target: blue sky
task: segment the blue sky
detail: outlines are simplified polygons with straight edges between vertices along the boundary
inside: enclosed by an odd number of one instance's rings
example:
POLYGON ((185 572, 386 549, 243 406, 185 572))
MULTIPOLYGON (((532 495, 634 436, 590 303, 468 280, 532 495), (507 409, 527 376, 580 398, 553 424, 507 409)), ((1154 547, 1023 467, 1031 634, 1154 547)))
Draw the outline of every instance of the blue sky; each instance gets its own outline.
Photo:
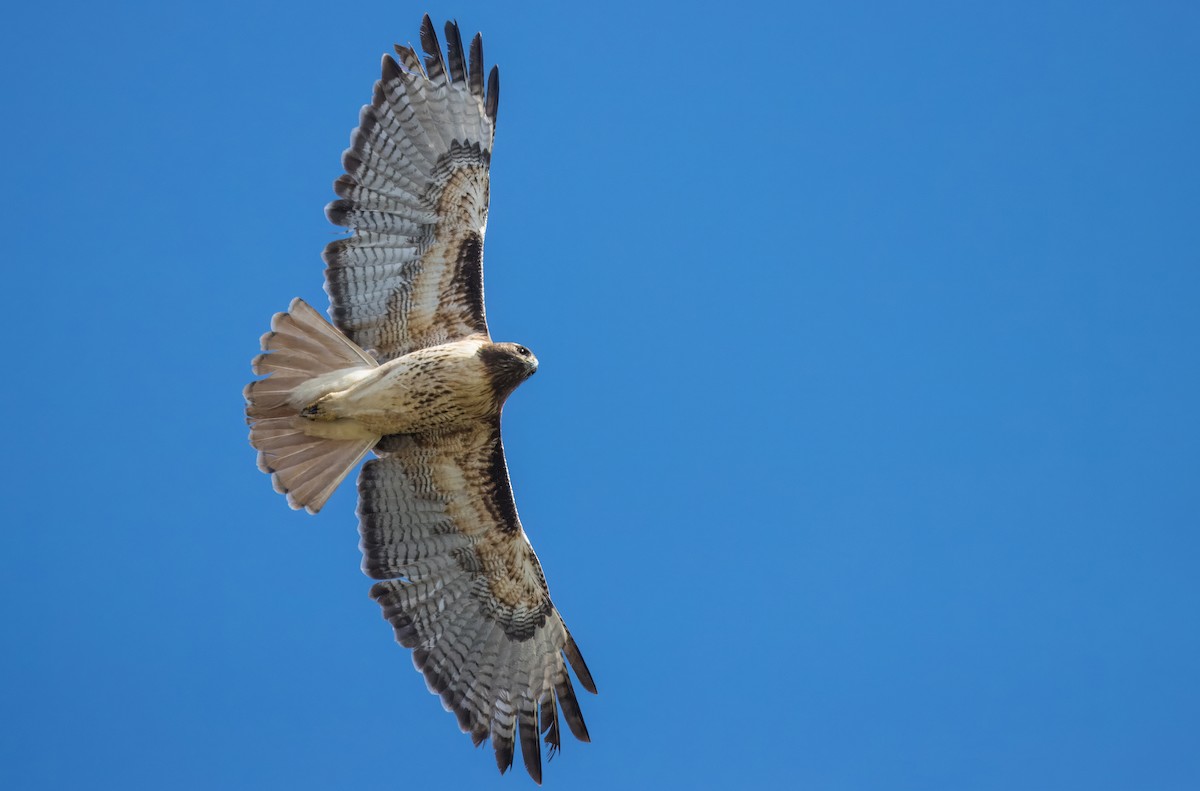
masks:
POLYGON ((26 4, 7 11, 1 38, 9 361, 4 528, 0 533, 0 613, 4 626, 0 787, 209 789, 530 786, 520 771, 500 779, 488 752, 473 750, 393 641, 359 571, 353 486, 345 485, 317 518, 290 511, 255 466, 242 417, 241 389, 269 317, 299 295, 324 308, 320 252, 336 231, 322 217, 348 136, 391 42, 415 40, 422 11, 479 31, 504 77, 485 264, 492 335, 529 345, 543 364, 504 411, 507 453, 523 521, 601 692, 582 701, 594 743, 570 742, 545 771, 547 788, 1188 789, 1199 787, 1200 425, 1200 101, 1200 14, 1191 3, 597 4, 572 9, 510 3, 246 3, 26 4))

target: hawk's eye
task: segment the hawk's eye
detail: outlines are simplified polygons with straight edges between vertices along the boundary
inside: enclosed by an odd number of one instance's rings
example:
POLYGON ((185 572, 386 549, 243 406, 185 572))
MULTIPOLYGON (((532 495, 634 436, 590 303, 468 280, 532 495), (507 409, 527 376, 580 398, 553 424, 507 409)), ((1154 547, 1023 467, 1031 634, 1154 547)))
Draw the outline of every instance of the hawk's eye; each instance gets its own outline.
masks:
POLYGON ((530 351, 526 347, 522 346, 518 346, 517 348, 519 355, 527 357, 531 355, 530 351))

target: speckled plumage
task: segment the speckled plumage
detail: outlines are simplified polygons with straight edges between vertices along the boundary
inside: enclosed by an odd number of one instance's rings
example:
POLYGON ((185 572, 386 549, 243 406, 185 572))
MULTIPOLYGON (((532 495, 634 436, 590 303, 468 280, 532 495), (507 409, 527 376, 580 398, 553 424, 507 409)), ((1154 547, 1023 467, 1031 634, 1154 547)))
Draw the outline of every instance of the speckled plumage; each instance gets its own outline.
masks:
POLYGON ((371 103, 362 109, 327 216, 352 232, 327 246, 324 255, 332 325, 300 299, 274 318, 253 371, 267 376, 246 386, 247 415, 260 464, 292 506, 316 512, 359 461, 372 451, 359 476, 359 513, 363 571, 376 581, 371 591, 402 645, 412 649, 415 667, 477 745, 490 737, 502 773, 512 764, 517 740, 529 775, 541 782, 541 734, 553 754, 560 746, 559 712, 577 738, 589 740, 567 666, 588 691, 596 692, 592 677, 552 601, 540 565, 517 516, 500 435, 500 416, 505 399, 538 368, 536 358, 522 345, 491 342, 485 315, 481 265, 489 196, 489 173, 499 93, 498 70, 484 78, 481 37, 464 50, 456 23, 448 23, 445 59, 428 15, 420 27, 424 61, 411 48, 396 46, 396 60, 386 55, 371 103))

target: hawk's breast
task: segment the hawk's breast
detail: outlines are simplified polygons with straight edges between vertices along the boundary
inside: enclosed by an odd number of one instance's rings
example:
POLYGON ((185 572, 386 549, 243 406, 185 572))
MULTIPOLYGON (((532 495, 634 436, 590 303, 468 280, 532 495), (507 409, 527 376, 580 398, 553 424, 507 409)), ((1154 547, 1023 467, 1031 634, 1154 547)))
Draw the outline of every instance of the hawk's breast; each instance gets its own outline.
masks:
POLYGON ((338 417, 353 419, 371 431, 380 435, 421 433, 427 431, 442 430, 493 416, 499 412, 488 372, 477 354, 485 340, 469 339, 418 350, 379 366, 371 376, 332 397, 334 412, 338 417))

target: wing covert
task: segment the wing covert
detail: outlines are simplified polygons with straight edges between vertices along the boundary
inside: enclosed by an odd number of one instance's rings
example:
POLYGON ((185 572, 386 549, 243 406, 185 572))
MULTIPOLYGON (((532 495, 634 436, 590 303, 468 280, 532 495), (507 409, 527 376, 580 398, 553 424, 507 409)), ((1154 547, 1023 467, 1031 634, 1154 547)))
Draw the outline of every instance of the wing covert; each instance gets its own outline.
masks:
POLYGON ((346 173, 334 182, 337 199, 325 208, 330 222, 351 229, 351 234, 327 245, 324 256, 332 322, 358 344, 385 361, 422 347, 487 333, 482 280, 482 256, 489 195, 489 171, 499 90, 498 71, 494 66, 484 90, 482 40, 477 33, 465 58, 457 23, 447 22, 448 68, 428 14, 420 27, 425 64, 410 47, 396 46, 396 58, 384 56, 381 79, 375 84, 372 102, 362 108, 358 126, 342 159, 346 173))
POLYGON ((371 589, 401 644, 413 650, 413 663, 476 745, 491 737, 501 772, 512 765, 516 740, 520 740, 525 768, 538 783, 541 777, 539 733, 554 753, 560 746, 559 710, 578 739, 590 740, 567 670, 568 662, 585 689, 596 692, 590 673, 551 599, 542 570, 518 518, 507 473, 497 419, 449 433, 387 436, 376 449, 381 457, 367 462, 360 475, 360 528, 364 572, 379 581, 371 589))

